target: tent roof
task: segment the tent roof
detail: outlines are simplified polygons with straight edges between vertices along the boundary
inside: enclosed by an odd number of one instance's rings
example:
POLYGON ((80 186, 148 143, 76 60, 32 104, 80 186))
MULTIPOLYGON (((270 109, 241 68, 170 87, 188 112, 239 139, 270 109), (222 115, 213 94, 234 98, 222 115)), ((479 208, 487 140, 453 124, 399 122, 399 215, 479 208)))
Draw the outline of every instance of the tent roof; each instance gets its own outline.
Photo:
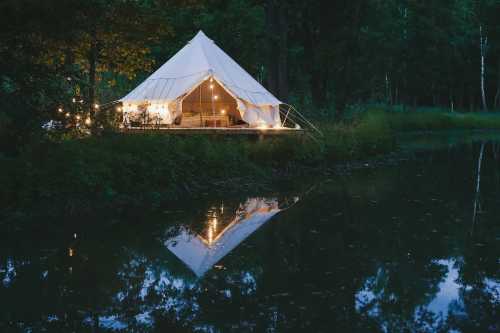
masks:
POLYGON ((236 97, 254 105, 277 105, 282 103, 268 91, 200 30, 197 35, 163 65, 143 82, 119 101, 126 102, 132 102, 151 101, 166 102, 174 100, 183 95, 209 76, 213 76, 228 90, 236 97))

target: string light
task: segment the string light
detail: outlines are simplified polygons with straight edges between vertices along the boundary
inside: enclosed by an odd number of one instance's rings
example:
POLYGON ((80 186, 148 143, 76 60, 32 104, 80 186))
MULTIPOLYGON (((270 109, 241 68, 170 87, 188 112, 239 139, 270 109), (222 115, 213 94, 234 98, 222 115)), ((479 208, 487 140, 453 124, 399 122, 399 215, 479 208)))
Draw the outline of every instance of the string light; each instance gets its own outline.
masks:
POLYGON ((213 83, 212 85, 211 83, 209 87, 211 88, 209 89, 211 89, 215 88, 214 87, 213 83))
POLYGON ((69 248, 68 251, 69 256, 72 257, 74 254, 74 250, 71 248, 69 248))
POLYGON ((58 109, 59 114, 60 113, 64 112, 63 111, 63 110, 60 106, 58 109))
POLYGON ((81 119, 80 115, 76 115, 76 119, 79 120, 81 119))
POLYGON ((85 123, 86 125, 90 125, 91 124, 91 120, 90 117, 88 117, 85 119, 85 123))
POLYGON ((123 111, 122 110, 122 108, 123 107, 120 106, 116 107, 116 110, 119 112, 123 111))
POLYGON ((215 100, 219 99, 218 98, 218 95, 214 95, 213 98, 215 100))
POLYGON ((220 111, 222 115, 226 114, 226 110, 224 109, 223 109, 220 111))
POLYGON ((94 108, 97 109, 99 109, 99 104, 95 103, 97 104, 94 104, 94 108))
POLYGON ((68 112, 64 115, 67 117, 71 116, 70 115, 70 113, 68 112))
POLYGON ((72 98, 72 102, 75 103, 76 103, 76 98, 72 98))

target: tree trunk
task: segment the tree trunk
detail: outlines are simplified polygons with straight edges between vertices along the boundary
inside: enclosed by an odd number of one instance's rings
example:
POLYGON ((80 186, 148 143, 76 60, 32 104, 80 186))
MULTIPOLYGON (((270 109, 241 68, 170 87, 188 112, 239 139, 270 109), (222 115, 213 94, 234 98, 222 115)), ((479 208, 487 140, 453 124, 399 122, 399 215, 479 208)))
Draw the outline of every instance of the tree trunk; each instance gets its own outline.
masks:
POLYGON ((464 104, 464 97, 466 93, 466 91, 465 84, 462 82, 458 96, 458 100, 457 105, 459 109, 465 109, 464 104))
POLYGON ((95 102, 96 88, 96 77, 97 57, 98 51, 97 46, 97 42, 96 33, 94 30, 92 33, 92 39, 88 57, 89 65, 88 90, 88 111, 91 118, 94 119, 95 110, 94 106, 95 102))
POLYGON ((314 105, 319 108, 323 108, 326 104, 326 82, 325 73, 318 69, 317 65, 313 65, 313 69, 311 75, 311 94, 312 100, 314 105))
POLYGON ((469 88, 469 108, 470 112, 473 112, 475 109, 475 89, 473 89, 472 84, 469 88))
MULTIPOLYGON (((358 48, 360 35, 363 5, 366 6, 362 1, 358 1, 353 9, 353 15, 351 21, 350 29, 352 32, 352 36, 348 43, 349 56, 347 56, 345 67, 342 71, 342 79, 340 82, 342 85, 342 91, 340 94, 339 103, 336 103, 338 116, 342 115, 348 105, 354 101, 353 91, 355 87, 353 80, 354 68, 354 60, 357 56, 359 52, 358 48)), ((337 85, 336 90, 337 92, 339 90, 337 85)))
POLYGON ((284 101, 288 98, 288 82, 287 61, 288 51, 287 46, 288 28, 287 21, 286 4, 275 0, 268 0, 265 5, 266 19, 266 25, 269 37, 267 38, 268 48, 268 57, 267 85, 269 90, 279 98, 284 101))
POLYGON ((311 16, 307 16, 303 23, 304 42, 305 66, 305 71, 310 73, 309 86, 313 105, 317 108, 321 108, 325 106, 326 102, 326 88, 325 84, 328 71, 320 69, 321 65, 316 52, 318 46, 317 34, 320 32, 312 26, 316 23, 311 16))
POLYGON ((392 99, 391 92, 392 90, 390 84, 389 75, 386 71, 385 78, 385 92, 386 98, 385 96, 386 102, 387 104, 391 105, 392 103, 392 99))
POLYGON ((267 50, 268 51, 267 58, 267 73, 266 77, 267 87, 272 93, 276 94, 277 90, 276 57, 276 41, 277 29, 275 20, 276 4, 274 0, 267 0, 265 7, 266 29, 268 33, 267 42, 268 47, 267 50))
POLYGON ((497 91, 495 97, 494 104, 494 108, 496 109, 500 108, 500 57, 498 60, 497 68, 498 66, 497 81, 497 91))
POLYGON ((474 202, 472 227, 473 229, 476 222, 477 214, 479 210, 480 204, 480 189, 481 173, 481 169, 484 152, 485 145, 484 141, 481 145, 478 161, 477 173, 476 178, 476 186, 475 191, 474 202))
POLYGON ((288 98, 288 73, 287 69, 288 47, 287 43, 288 31, 288 25, 287 14, 285 6, 286 6, 285 2, 280 2, 278 9, 278 29, 279 33, 278 54, 278 96, 282 101, 286 101, 288 98))
POLYGON ((93 315, 93 319, 94 323, 93 332, 96 333, 100 332, 100 321, 98 313, 94 312, 93 315))
POLYGON ((481 24, 480 26, 480 42, 481 64, 481 95, 482 99, 483 111, 488 111, 486 99, 485 84, 485 66, 486 50, 488 43, 488 37, 483 37, 483 29, 481 24))
POLYGON ((453 92, 451 90, 449 94, 450 107, 450 111, 453 112, 454 112, 455 108, 455 105, 453 96, 453 92))

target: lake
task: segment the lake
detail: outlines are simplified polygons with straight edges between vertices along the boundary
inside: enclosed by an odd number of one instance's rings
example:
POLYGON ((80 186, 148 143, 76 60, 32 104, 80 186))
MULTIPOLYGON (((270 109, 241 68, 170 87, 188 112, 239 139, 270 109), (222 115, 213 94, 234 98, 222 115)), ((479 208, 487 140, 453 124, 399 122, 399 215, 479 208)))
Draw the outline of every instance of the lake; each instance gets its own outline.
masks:
POLYGON ((84 221, 67 221, 67 227, 55 230, 43 227, 16 230, 0 236, 0 332, 76 331, 244 332, 499 332, 500 328, 500 142, 496 133, 447 132, 442 134, 420 133, 401 137, 401 153, 386 162, 360 163, 323 175, 303 176, 295 182, 260 192, 225 196, 207 194, 204 199, 171 203, 156 212, 139 212, 128 220, 86 221, 101 228, 80 228, 84 221))

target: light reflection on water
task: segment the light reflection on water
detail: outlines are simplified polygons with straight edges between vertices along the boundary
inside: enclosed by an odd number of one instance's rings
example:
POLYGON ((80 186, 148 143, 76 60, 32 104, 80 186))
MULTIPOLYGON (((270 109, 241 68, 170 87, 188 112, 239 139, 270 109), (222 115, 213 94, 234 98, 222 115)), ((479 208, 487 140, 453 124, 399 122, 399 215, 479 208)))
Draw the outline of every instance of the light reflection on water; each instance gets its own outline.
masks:
MULTIPOLYGON (((423 308, 430 311, 436 315, 447 317, 449 306, 454 302, 458 301, 459 297, 459 292, 462 287, 458 281, 459 275, 458 268, 454 259, 443 259, 435 261, 436 264, 447 268, 442 281, 438 284, 438 290, 428 304, 422 306, 423 308)), ((381 303, 386 296, 383 289, 379 291, 374 285, 384 274, 383 270, 381 267, 375 276, 368 281, 361 290, 356 293, 356 307, 359 312, 370 305, 369 315, 376 316, 380 314, 381 303)), ((389 295, 389 299, 395 299, 393 296, 389 295)), ((418 311, 416 311, 414 316, 418 316, 418 311)))
POLYGON ((428 309, 434 313, 437 314, 447 315, 449 305, 454 301, 457 301, 459 297, 459 290, 461 286, 458 281, 459 275, 458 268, 454 259, 442 259, 437 261, 438 264, 446 266, 447 270, 446 276, 443 281, 439 284, 439 290, 435 297, 428 306, 428 309))

